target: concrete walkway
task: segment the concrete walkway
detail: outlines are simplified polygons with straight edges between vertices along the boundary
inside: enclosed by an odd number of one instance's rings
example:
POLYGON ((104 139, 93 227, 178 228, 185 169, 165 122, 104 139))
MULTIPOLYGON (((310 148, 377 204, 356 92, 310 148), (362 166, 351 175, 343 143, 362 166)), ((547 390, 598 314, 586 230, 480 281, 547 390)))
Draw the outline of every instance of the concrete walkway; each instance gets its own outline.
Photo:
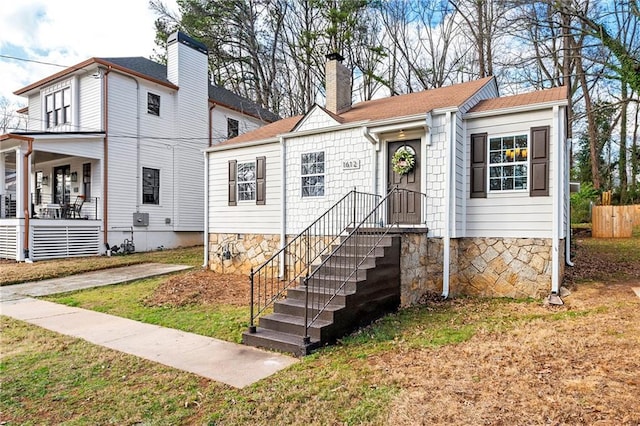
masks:
POLYGON ((28 296, 38 296, 124 282, 175 271, 186 268, 180 265, 144 264, 93 272, 65 278, 0 287, 0 314, 20 320, 63 334, 83 339, 95 344, 126 353, 192 373, 239 388, 249 385, 297 362, 296 358, 269 352, 178 330, 143 323, 97 312, 34 299, 28 296))

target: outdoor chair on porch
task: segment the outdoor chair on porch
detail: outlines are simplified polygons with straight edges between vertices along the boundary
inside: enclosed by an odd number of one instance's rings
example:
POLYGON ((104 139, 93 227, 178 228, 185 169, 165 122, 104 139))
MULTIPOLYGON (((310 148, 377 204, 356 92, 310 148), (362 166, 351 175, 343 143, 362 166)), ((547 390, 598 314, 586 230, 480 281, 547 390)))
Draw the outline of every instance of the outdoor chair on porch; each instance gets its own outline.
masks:
POLYGON ((75 200, 74 203, 69 206, 68 215, 67 217, 77 218, 81 218, 81 210, 83 206, 85 200, 85 196, 81 195, 78 195, 75 200))

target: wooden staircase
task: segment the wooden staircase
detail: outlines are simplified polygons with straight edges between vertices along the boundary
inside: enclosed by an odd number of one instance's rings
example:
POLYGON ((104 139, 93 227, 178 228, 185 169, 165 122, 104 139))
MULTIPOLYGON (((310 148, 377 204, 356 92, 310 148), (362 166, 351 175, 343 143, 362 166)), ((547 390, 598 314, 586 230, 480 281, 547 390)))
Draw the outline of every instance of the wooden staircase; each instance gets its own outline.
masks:
POLYGON ((357 240, 359 237, 348 239, 333 255, 321 257, 323 264, 308 283, 308 296, 303 280, 295 287, 287 289, 286 298, 274 302, 273 313, 260 317, 255 332, 248 331, 243 334, 243 344, 293 353, 298 356, 309 354, 313 350, 323 345, 333 343, 339 338, 364 325, 398 308, 400 301, 400 237, 396 235, 385 235, 373 249, 357 240), (307 318, 309 322, 320 312, 318 318, 310 324, 305 340, 305 306, 307 306, 307 318), (353 257, 364 259, 354 274, 352 269, 353 257))

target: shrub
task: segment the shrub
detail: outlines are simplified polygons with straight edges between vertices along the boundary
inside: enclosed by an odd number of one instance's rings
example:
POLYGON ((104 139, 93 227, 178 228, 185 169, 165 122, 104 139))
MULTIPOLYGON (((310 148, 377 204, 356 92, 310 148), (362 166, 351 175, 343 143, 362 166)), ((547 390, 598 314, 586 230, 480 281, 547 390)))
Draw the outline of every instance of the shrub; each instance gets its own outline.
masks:
POLYGON ((598 198, 598 192, 589 181, 581 184, 580 191, 576 193, 571 194, 571 223, 586 223, 591 222, 591 206, 598 198))

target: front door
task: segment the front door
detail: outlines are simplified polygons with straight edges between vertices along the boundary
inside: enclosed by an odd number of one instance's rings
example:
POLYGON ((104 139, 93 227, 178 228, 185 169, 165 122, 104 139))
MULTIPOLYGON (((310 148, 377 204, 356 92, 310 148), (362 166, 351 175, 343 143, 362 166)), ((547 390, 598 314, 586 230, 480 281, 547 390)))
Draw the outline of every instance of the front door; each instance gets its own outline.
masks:
POLYGON ((420 148, 420 140, 388 142, 388 174, 389 190, 396 188, 400 189, 392 195, 389 205, 389 209, 390 223, 411 224, 417 224, 421 223, 421 213, 420 172, 421 168, 420 161, 421 155, 420 148), (394 171, 394 155, 396 155, 396 159, 409 156, 413 157, 413 167, 406 166, 407 160, 396 161, 396 166, 394 171), (404 151, 404 155, 399 154, 404 151))
POLYGON ((54 178, 53 187, 54 192, 53 195, 53 199, 54 203, 62 205, 70 203, 71 178, 70 175, 70 165, 63 166, 55 167, 53 177, 54 178))

